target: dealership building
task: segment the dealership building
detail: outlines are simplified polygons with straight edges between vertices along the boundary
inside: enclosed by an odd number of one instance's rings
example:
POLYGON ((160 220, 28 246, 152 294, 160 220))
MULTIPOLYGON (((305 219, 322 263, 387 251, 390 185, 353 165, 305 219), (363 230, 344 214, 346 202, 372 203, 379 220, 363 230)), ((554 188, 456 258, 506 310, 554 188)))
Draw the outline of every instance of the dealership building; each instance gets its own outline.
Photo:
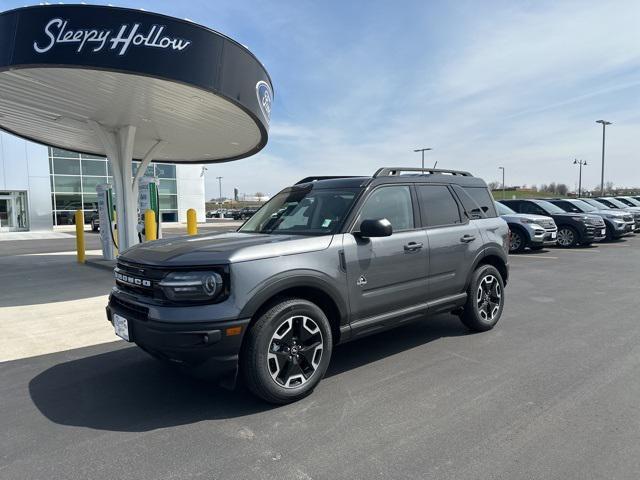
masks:
MULTIPOLYGON (((86 212, 94 212, 97 208, 96 185, 112 183, 111 168, 105 157, 75 153, 67 150, 41 145, 4 132, 0 132, 0 232, 51 230, 55 225, 71 225, 76 210, 80 209, 86 212)), ((200 164, 177 164, 151 163, 144 175, 159 178, 159 202, 161 221, 166 222, 186 222, 186 211, 191 208, 196 210, 198 219, 205 219, 205 199, 203 170, 200 164)), ((133 174, 137 171, 138 162, 134 161, 133 174)), ((87 222, 91 214, 85 214, 87 222)))

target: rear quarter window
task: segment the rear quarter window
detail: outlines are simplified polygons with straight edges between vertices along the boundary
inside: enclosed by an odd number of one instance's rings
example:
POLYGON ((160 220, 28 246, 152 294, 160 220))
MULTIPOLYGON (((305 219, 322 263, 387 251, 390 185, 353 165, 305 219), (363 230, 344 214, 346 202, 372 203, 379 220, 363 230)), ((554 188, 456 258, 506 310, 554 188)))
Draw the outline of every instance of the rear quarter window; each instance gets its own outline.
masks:
POLYGON ((481 210, 486 217, 497 217, 497 214, 494 203, 494 200, 487 187, 461 187, 477 205, 481 210))

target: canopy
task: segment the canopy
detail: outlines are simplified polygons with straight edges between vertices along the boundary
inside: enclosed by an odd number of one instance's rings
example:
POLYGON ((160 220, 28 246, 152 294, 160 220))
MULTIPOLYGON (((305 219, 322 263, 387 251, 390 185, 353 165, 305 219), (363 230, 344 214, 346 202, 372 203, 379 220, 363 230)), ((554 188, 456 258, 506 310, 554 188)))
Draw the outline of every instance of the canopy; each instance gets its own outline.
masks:
POLYGON ((127 247, 138 241, 134 231, 137 178, 131 183, 131 160, 151 161, 213 163, 245 158, 261 150, 267 143, 273 91, 271 80, 263 65, 246 48, 222 34, 188 21, 139 10, 89 5, 47 5, 15 9, 0 14, 0 128, 33 141, 79 152, 106 156, 112 164, 119 209, 126 217, 119 234, 121 247, 127 247))

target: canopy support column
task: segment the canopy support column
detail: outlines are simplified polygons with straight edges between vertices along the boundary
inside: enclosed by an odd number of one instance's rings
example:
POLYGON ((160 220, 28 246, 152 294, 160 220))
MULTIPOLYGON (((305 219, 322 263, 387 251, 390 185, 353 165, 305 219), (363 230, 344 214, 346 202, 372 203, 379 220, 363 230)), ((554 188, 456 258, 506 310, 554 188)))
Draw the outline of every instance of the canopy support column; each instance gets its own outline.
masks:
POLYGON ((138 243, 136 226, 137 222, 137 212, 136 199, 134 195, 132 177, 132 158, 136 127, 132 126, 124 126, 114 132, 109 130, 99 123, 88 119, 88 124, 101 141, 107 154, 107 158, 111 165, 113 173, 116 201, 118 236, 118 250, 122 251, 138 243))

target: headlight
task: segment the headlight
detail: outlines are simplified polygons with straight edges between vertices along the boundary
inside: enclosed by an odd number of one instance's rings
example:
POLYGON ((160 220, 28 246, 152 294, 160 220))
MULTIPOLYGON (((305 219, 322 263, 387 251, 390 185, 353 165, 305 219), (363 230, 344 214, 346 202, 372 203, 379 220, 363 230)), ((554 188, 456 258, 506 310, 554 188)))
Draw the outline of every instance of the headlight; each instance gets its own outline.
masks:
POLYGON ((202 302, 214 300, 223 291, 223 280, 220 274, 216 272, 206 271, 196 272, 174 272, 170 273, 158 284, 167 298, 173 301, 191 301, 202 302))
POLYGON ((520 221, 521 223, 526 224, 534 224, 537 222, 534 220, 525 218, 521 218, 520 221))

